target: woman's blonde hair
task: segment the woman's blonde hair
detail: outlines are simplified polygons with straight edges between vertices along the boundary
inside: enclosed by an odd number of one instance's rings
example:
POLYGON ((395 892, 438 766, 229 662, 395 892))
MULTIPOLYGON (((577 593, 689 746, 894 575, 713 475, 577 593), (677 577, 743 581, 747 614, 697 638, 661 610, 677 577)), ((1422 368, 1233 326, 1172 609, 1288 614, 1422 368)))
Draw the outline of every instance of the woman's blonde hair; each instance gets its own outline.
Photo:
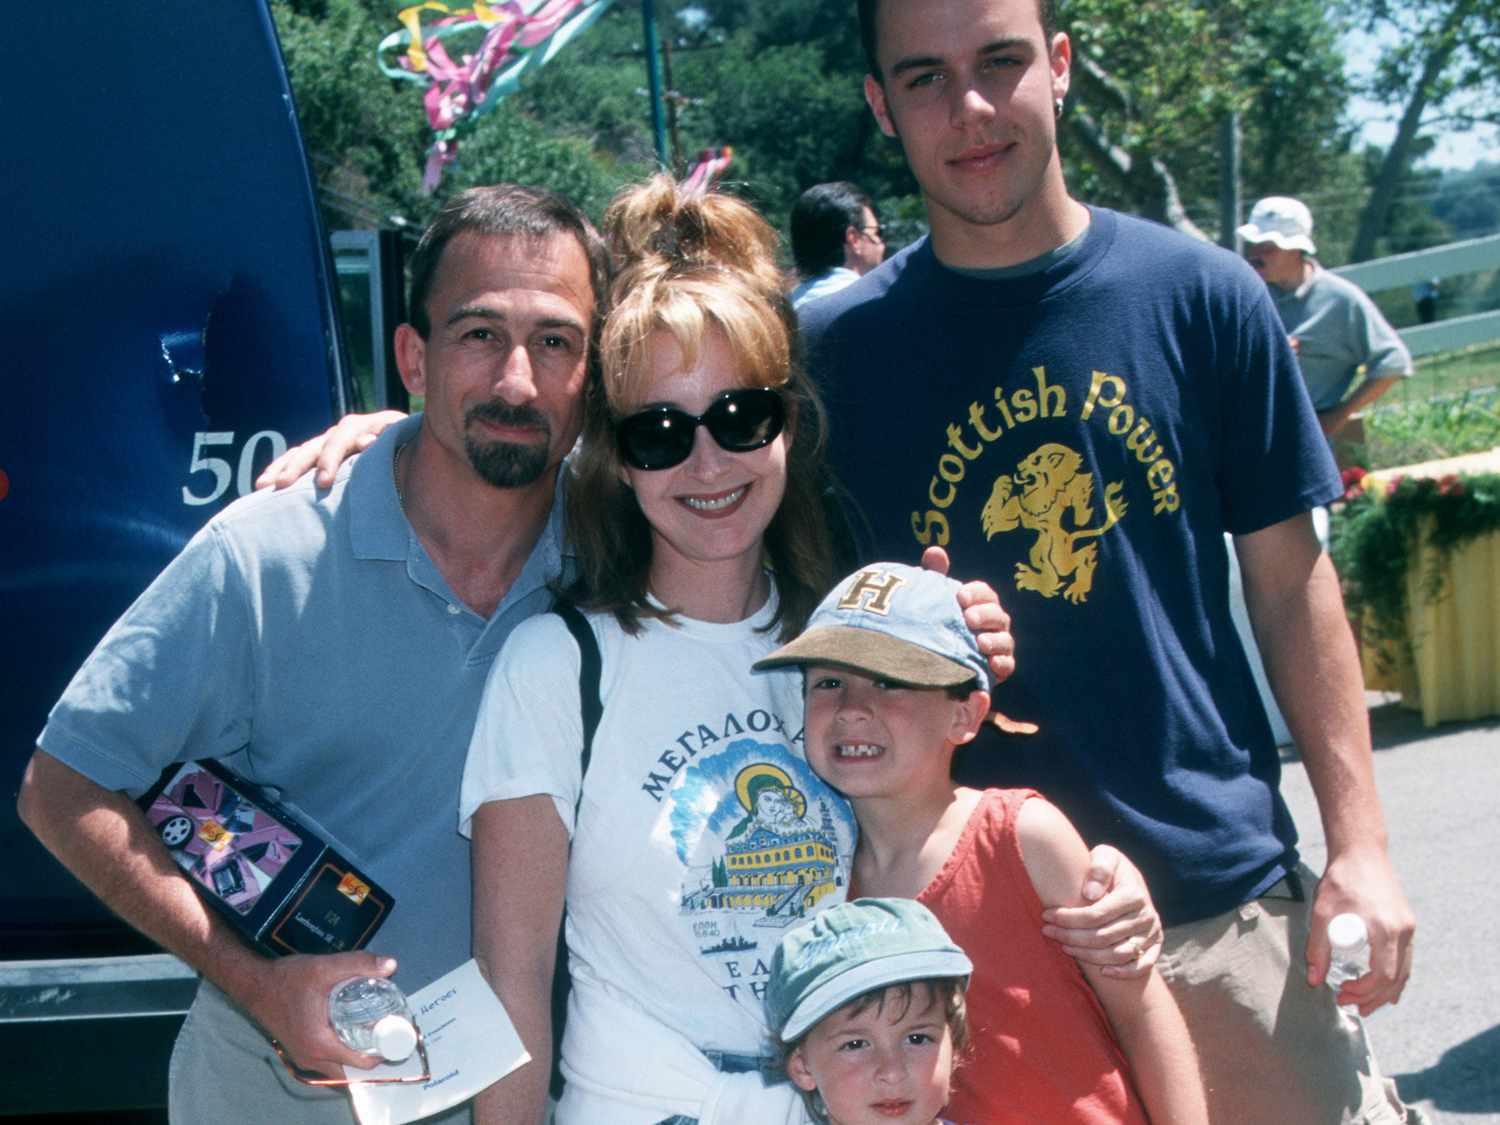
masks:
POLYGON ((686 192, 662 174, 618 194, 605 212, 604 227, 620 266, 601 336, 599 375, 585 389, 583 438, 567 500, 568 535, 580 559, 580 583, 569 593, 587 608, 612 611, 627 631, 636 633, 642 615, 659 615, 646 599, 652 545, 651 530, 624 478, 615 432, 616 421, 642 404, 655 350, 670 340, 687 369, 695 365, 707 333, 721 334, 744 386, 777 388, 786 399, 788 446, 785 495, 765 534, 766 559, 776 575, 780 609, 772 625, 788 638, 797 632, 833 580, 832 548, 823 504, 825 419, 823 406, 802 368, 795 323, 776 262, 777 234, 750 205, 728 194, 686 192))

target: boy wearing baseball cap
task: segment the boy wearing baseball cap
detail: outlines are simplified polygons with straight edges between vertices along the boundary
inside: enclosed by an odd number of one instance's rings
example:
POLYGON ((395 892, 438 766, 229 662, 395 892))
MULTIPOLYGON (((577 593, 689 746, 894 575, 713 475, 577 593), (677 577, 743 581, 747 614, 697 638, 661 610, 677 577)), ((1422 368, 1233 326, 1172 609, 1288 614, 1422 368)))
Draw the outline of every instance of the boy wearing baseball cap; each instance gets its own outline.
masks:
POLYGON ((989 710, 987 663, 957 609, 956 582, 934 572, 890 562, 863 567, 839 583, 815 611, 803 633, 756 664, 757 669, 799 664, 804 670, 806 757, 813 769, 851 801, 860 826, 850 894, 917 899, 931 911, 976 965, 966 997, 971 1058, 955 1074, 947 1116, 963 1124, 1031 1121, 1057 1123, 1205 1123, 1207 1119, 1196 1059, 1179 1011, 1157 971, 1130 980, 1105 976, 1096 966, 1078 964, 1040 934, 1044 908, 1078 905, 1089 853, 1065 815, 1030 790, 976 790, 954 785, 949 772, 954 749, 972 739, 989 710))
POLYGON ((910 899, 869 899, 840 903, 786 934, 773 956, 766 1000, 770 1024, 784 1046, 788 1076, 801 1089, 814 1119, 829 1125, 851 1125, 871 1119, 915 1125, 950 1125, 937 1116, 948 1100, 955 1057, 965 1045, 964 991, 973 966, 926 907, 910 899))

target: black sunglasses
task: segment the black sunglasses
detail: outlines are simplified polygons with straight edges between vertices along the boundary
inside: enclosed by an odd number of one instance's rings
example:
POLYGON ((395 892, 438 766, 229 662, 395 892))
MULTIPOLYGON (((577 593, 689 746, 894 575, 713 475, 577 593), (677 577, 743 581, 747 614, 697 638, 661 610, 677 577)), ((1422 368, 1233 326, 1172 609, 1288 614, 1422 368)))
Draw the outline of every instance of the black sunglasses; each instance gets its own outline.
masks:
POLYGON ((728 391, 718 397, 700 417, 666 406, 651 407, 623 418, 616 425, 618 447, 623 460, 634 468, 647 471, 668 469, 684 462, 691 455, 698 425, 705 426, 716 443, 728 452, 748 452, 769 445, 782 431, 785 424, 785 405, 781 392, 768 388, 751 388, 728 391))

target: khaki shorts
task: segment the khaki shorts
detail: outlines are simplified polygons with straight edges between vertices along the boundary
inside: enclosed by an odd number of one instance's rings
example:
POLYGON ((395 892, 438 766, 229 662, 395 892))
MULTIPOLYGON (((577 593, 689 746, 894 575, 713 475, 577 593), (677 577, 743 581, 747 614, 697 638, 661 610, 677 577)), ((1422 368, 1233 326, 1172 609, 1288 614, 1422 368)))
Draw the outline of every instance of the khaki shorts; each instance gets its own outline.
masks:
POLYGON ((1262 897, 1219 916, 1167 929, 1159 970, 1179 1003, 1198 1054, 1212 1122, 1241 1125, 1398 1125, 1409 1120, 1393 1084, 1383 1078, 1360 1024, 1341 1015, 1328 988, 1307 986, 1304 960, 1315 875, 1304 866, 1298 869, 1308 902, 1288 897, 1262 897))

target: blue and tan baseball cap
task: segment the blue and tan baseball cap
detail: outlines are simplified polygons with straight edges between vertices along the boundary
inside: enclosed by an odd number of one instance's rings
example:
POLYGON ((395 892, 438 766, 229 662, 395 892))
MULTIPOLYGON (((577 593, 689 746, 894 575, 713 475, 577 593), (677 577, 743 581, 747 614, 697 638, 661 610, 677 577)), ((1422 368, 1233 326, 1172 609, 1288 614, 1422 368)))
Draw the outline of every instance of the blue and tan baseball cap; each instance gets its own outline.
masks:
POLYGON ((756 670, 817 663, 844 667, 899 684, 917 687, 950 687, 976 680, 979 688, 990 690, 989 667, 956 601, 960 583, 937 572, 903 564, 884 562, 864 566, 842 580, 814 611, 803 633, 754 664, 756 670))
POLYGON ((894 984, 948 978, 967 980, 974 970, 970 959, 952 940, 931 911, 915 900, 895 898, 863 898, 831 907, 786 934, 773 955, 765 1002, 771 1028, 783 1043, 794 1042, 827 1015, 862 995, 894 984))

